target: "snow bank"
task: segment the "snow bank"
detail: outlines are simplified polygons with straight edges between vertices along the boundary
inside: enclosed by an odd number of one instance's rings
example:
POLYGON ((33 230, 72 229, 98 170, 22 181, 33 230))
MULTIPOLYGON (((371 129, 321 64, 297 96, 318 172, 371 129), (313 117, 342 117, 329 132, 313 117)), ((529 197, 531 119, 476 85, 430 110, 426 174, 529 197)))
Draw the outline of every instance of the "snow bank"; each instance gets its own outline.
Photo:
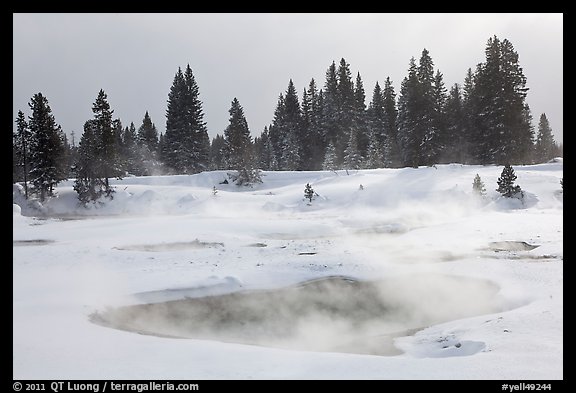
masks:
POLYGON ((326 172, 263 172, 263 183, 248 187, 239 187, 233 184, 221 184, 227 177, 227 171, 206 172, 194 175, 136 177, 128 177, 121 180, 111 180, 115 190, 112 199, 104 198, 84 206, 79 205, 73 188, 73 180, 65 181, 58 186, 56 198, 52 198, 42 205, 26 206, 20 185, 14 185, 13 199, 23 210, 23 215, 102 215, 181 214, 202 213, 204 209, 217 209, 216 203, 222 199, 229 209, 234 207, 249 214, 286 211, 301 212, 335 209, 400 209, 405 208, 427 210, 432 206, 450 215, 455 209, 461 209, 460 214, 479 205, 472 194, 472 182, 475 174, 479 172, 488 190, 487 201, 488 208, 503 210, 528 208, 538 203, 543 203, 551 207, 558 207, 562 201, 540 192, 544 184, 547 190, 554 184, 560 189, 559 181, 562 176, 562 162, 515 167, 518 182, 524 191, 524 199, 504 198, 495 192, 496 179, 500 176, 501 166, 465 166, 458 164, 439 165, 430 167, 349 171, 326 172), (304 186, 307 182, 312 185, 317 195, 311 204, 304 197, 304 186), (217 188, 217 195, 213 195, 213 187, 217 188), (261 201, 256 207, 253 201, 261 201), (260 198, 246 198, 250 195, 260 198))

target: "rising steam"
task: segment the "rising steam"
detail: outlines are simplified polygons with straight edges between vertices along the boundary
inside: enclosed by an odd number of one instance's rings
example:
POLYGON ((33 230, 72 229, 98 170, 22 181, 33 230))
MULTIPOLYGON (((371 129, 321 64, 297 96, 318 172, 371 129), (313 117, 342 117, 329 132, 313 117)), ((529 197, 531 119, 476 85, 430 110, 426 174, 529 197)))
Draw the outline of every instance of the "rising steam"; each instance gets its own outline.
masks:
POLYGON ((300 350, 346 352, 382 355, 392 355, 400 352, 393 345, 393 337, 408 334, 432 324, 502 310, 497 294, 499 288, 493 283, 483 280, 452 276, 428 274, 397 277, 376 281, 360 281, 343 277, 329 277, 275 290, 250 291, 198 298, 190 298, 161 303, 125 306, 92 314, 91 320, 96 323, 115 328, 147 334, 171 337, 213 340, 300 350))

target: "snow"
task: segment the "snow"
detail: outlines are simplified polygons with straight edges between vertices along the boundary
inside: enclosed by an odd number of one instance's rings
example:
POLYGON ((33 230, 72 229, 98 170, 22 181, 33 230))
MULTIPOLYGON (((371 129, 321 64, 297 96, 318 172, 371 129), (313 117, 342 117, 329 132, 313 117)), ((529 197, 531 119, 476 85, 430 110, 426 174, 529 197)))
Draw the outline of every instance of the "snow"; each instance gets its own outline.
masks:
MULTIPOLYGON (((72 179, 57 186, 58 196, 43 204, 25 201, 20 186, 13 186, 13 379, 563 379, 563 234, 562 159, 540 165, 514 166, 517 181, 526 195, 524 202, 501 197, 495 190, 503 166, 440 165, 429 167, 329 172, 263 172, 262 183, 250 188, 221 183, 226 177, 226 171, 205 172, 198 175, 133 177, 112 181, 116 188, 113 201, 103 200, 85 209, 78 205, 72 179), (483 279, 499 288, 489 312, 436 323, 393 340, 399 354, 390 356, 284 349, 198 339, 178 339, 139 334, 90 323, 90 314, 119 306, 282 287, 325 276, 345 276, 361 280, 426 278, 420 285, 440 289, 450 281, 435 281, 434 277, 483 279), (488 192, 482 200, 471 193, 474 175, 479 174, 488 192), (538 247, 489 248, 493 242, 524 242, 538 247), (310 204, 303 192, 308 182, 318 195, 310 204)), ((454 303, 435 304, 427 309, 440 315, 483 301, 470 296, 461 286, 454 286, 454 303)), ((422 308, 428 299, 422 296, 413 298, 399 286, 398 293, 422 308)))

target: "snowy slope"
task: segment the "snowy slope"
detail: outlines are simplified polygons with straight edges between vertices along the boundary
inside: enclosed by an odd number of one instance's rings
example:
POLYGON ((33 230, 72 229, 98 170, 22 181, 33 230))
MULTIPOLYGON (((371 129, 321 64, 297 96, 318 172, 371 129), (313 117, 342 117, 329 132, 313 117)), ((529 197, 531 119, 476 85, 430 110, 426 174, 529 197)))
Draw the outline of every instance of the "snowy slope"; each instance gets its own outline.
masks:
MULTIPOLYGON (((225 170, 189 176, 133 177, 114 181, 117 191, 113 200, 87 209, 78 206, 72 180, 59 184, 58 196, 41 207, 48 218, 33 217, 37 212, 14 191, 13 240, 13 379, 122 379, 277 379, 562 379, 563 375, 563 203, 560 181, 564 165, 560 162, 514 167, 518 183, 526 193, 525 203, 503 199, 495 190, 502 166, 439 165, 435 167, 365 170, 349 172, 264 172, 263 183, 250 188, 220 184, 226 177, 225 170), (314 278, 337 275, 369 280, 414 277, 466 277, 486 280, 500 288, 491 313, 441 322, 394 340, 400 355, 382 356, 283 349, 195 339, 177 339, 137 334, 90 323, 89 314, 123 305, 286 286, 314 278), (472 181, 478 173, 488 190, 485 201, 472 196, 472 181), (539 246, 530 250, 498 249, 495 245, 523 243, 539 246), (304 184, 310 183, 318 195, 310 205, 304 198, 304 184)), ((460 308, 477 301, 460 289, 453 295, 460 308)), ((440 315, 449 312, 456 303, 431 305, 430 311, 440 315)), ((418 306, 427 303, 425 298, 408 299, 418 306)))

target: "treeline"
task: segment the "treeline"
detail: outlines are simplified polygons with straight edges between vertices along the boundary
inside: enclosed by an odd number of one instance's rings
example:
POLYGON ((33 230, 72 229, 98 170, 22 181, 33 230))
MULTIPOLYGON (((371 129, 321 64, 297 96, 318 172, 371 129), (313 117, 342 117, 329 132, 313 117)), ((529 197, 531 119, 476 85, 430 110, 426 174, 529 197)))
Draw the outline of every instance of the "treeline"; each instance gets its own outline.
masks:
POLYGON ((413 58, 409 60, 408 75, 402 80, 398 96, 388 77, 382 86, 376 82, 369 105, 365 106, 366 96, 360 73, 353 78, 348 63, 342 58, 337 66, 334 61, 327 70, 323 89, 319 89, 314 78, 305 89, 300 102, 291 79, 285 92, 279 97, 273 121, 255 141, 259 167, 272 170, 325 170, 417 166, 456 162, 466 164, 524 164, 545 161, 562 153, 554 140, 546 115, 541 115, 537 135, 535 135, 530 109, 525 101, 528 88, 514 48, 508 40, 500 40, 495 36, 487 41, 485 62, 478 64, 474 72, 469 68, 462 85, 456 84, 448 90, 444 85, 442 73, 435 68, 430 53, 424 48, 418 62, 413 58))
POLYGON ((236 170, 229 175, 236 184, 251 184, 260 181, 259 170, 327 170, 417 166, 456 162, 464 164, 526 164, 546 161, 562 154, 562 147, 555 143, 546 114, 540 114, 537 134, 534 130, 530 109, 525 101, 527 93, 526 80, 512 44, 495 36, 488 40, 485 51, 486 60, 467 72, 463 84, 455 84, 448 90, 444 85, 442 72, 435 68, 430 53, 424 48, 419 59, 411 58, 408 65, 408 74, 402 81, 397 95, 389 77, 385 79, 383 86, 376 82, 368 107, 360 72, 353 78, 349 65, 344 58, 328 67, 322 89, 313 78, 299 98, 292 80, 278 99, 272 122, 258 137, 252 138, 241 104, 236 97, 232 100, 228 127, 210 141, 197 85, 190 66, 176 72, 168 97, 165 133, 159 134, 147 111, 138 130, 133 123, 124 127, 120 119, 114 118, 105 92, 100 90, 92 108, 95 117, 86 121, 79 144, 69 141, 55 120, 47 100, 40 92, 33 96, 29 105, 32 112, 27 121, 23 111, 18 112, 13 140, 13 181, 24 183, 25 189, 38 195, 41 200, 53 194, 54 186, 64 179, 76 177, 75 188, 82 202, 113 195, 108 178, 120 178, 127 175, 188 174, 217 169, 236 170))

